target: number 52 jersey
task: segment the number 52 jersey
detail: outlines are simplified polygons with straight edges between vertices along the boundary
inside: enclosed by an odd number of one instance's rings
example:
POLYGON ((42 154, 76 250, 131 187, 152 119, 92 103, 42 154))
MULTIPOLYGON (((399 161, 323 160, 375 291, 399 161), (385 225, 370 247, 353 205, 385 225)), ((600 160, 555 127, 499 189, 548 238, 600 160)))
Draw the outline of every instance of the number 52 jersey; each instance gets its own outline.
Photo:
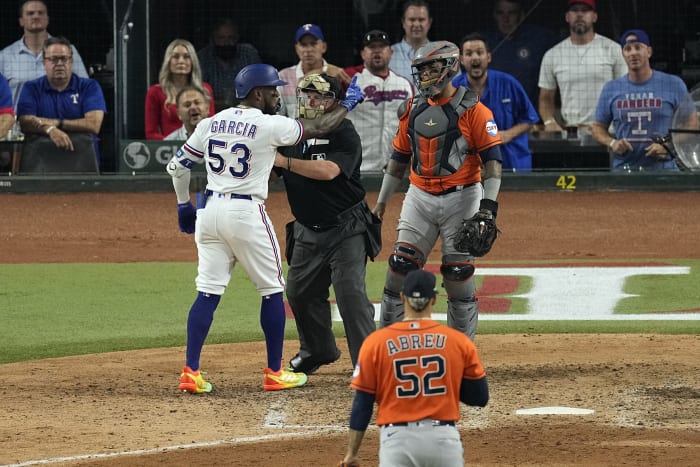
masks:
POLYGON ((478 380, 486 376, 475 346, 465 334, 432 320, 398 322, 374 332, 365 339, 361 348, 351 383, 351 388, 373 394, 378 407, 376 423, 380 426, 395 423, 429 419, 455 421, 459 419, 460 388, 463 379, 478 380))

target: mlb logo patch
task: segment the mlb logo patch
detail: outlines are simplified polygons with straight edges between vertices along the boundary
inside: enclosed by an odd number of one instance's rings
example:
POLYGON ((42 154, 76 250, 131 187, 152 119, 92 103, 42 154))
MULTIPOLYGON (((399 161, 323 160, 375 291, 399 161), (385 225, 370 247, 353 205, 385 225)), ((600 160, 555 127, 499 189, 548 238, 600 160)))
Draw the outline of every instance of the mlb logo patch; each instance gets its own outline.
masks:
POLYGON ((486 124, 486 130, 489 135, 494 137, 497 136, 498 132, 497 123, 493 120, 488 120, 486 124))

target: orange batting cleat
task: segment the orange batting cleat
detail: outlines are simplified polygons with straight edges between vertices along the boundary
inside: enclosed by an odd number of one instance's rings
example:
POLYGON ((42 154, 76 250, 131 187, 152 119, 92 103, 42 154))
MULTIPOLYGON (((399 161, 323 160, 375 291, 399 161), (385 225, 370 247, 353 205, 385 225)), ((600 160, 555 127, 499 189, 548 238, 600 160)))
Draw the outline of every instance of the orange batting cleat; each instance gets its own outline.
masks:
POLYGON ((187 366, 185 366, 180 377, 179 389, 184 392, 188 392, 193 394, 210 393, 212 390, 212 385, 204 379, 199 370, 195 372, 187 366))
POLYGON ((264 373, 264 382, 263 387, 265 391, 270 391, 288 389, 303 386, 307 381, 307 376, 303 373, 296 373, 282 369, 276 372, 269 368, 265 368, 264 373))

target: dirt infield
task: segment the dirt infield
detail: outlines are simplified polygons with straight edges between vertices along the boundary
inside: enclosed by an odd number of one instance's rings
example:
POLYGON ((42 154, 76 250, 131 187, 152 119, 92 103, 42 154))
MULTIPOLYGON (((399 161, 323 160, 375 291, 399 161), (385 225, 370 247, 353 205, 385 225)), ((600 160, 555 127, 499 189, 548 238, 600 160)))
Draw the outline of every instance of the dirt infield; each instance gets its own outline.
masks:
MULTIPOLYGON (((339 362, 323 368, 300 390, 264 393, 261 388, 263 343, 206 346, 202 357, 216 392, 203 397, 178 394, 175 386, 184 353, 182 348, 100 354, 2 365, 3 383, 1 387, 3 422, 0 426, 0 464, 105 465, 238 465, 333 466, 345 450, 345 431, 352 395, 348 385, 351 371, 347 351, 339 362)), ((491 403, 486 409, 463 408, 460 426, 468 464, 486 466, 527 465, 696 465, 700 455, 700 336, 636 335, 543 335, 534 328, 532 334, 476 337, 491 387, 491 403), (515 415, 517 408, 560 406, 594 409, 591 415, 515 415)), ((589 259, 602 260, 700 258, 697 242, 700 193, 505 193, 500 198, 499 226, 505 232, 486 259, 508 261, 589 259)), ((1 207, 0 240, 3 263, 74 262, 196 261, 196 253, 191 237, 177 232, 175 201, 173 194, 99 194, 3 195, 1 207)), ((290 215, 283 193, 272 193, 267 207, 279 234, 290 215)), ((385 260, 392 242, 402 195, 396 195, 389 206, 381 261, 385 260)), ((378 431, 371 427, 361 450, 363 466, 377 465, 378 431)), ((293 355, 297 342, 286 342, 285 357, 293 355)))

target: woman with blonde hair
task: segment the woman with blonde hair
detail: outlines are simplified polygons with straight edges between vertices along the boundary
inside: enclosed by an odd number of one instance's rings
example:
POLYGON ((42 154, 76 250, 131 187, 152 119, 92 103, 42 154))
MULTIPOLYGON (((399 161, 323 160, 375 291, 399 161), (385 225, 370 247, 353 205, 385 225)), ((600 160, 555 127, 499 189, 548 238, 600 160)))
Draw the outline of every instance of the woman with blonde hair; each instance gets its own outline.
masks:
POLYGON ((202 73, 194 46, 188 41, 184 39, 175 39, 167 46, 159 75, 159 83, 149 87, 145 101, 145 131, 146 139, 161 140, 167 135, 181 127, 182 123, 178 117, 176 99, 178 92, 185 87, 192 86, 199 89, 208 96, 210 101, 209 116, 214 114, 215 105, 211 86, 207 83, 202 81, 202 73))

